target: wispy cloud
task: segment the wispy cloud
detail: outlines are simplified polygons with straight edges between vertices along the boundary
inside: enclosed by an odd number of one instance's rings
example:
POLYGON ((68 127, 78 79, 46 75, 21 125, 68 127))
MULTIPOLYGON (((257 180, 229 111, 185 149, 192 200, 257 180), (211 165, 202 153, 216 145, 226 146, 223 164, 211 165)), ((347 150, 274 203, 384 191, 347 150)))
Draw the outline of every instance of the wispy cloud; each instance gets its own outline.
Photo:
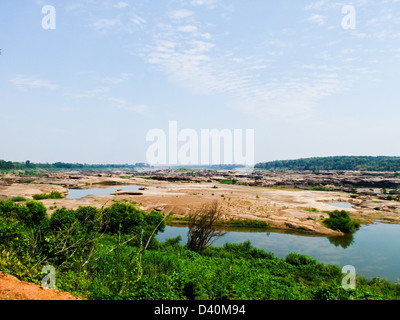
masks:
MULTIPOLYGON (((139 11, 133 6, 116 17, 96 19, 91 26, 100 33, 140 31, 140 44, 130 44, 131 52, 142 57, 146 63, 166 77, 171 82, 197 93, 206 94, 225 94, 231 105, 245 112, 266 116, 282 116, 304 114, 313 112, 324 98, 349 90, 363 77, 373 77, 375 64, 365 65, 362 60, 368 54, 362 42, 366 39, 384 40, 400 38, 400 34, 395 27, 400 21, 400 15, 392 10, 375 11, 369 6, 370 0, 352 0, 359 18, 362 12, 363 21, 359 21, 357 30, 349 30, 346 34, 341 27, 341 9, 344 4, 337 1, 316 0, 300 7, 299 21, 293 21, 294 27, 272 31, 263 39, 255 44, 257 54, 252 54, 252 48, 237 50, 239 45, 228 40, 234 30, 223 31, 216 18, 223 15, 229 21, 229 12, 222 10, 218 0, 177 0, 168 2, 164 9, 154 15, 144 11, 139 11), (347 39, 354 40, 352 44, 353 51, 342 51, 343 47, 348 45, 347 39), (215 9, 213 15, 206 14, 198 8, 215 9), (321 35, 321 28, 325 33, 321 35)), ((128 75, 121 74, 111 77, 106 77, 100 80, 101 84, 110 85, 123 83, 129 79, 128 75)), ((121 108, 137 112, 146 109, 141 105, 125 103, 116 104, 121 108)), ((125 1, 120 1, 115 6, 122 9, 128 7, 125 1)), ((391 51, 395 47, 388 47, 391 51)))
POLYGON ((186 9, 178 9, 176 10, 171 10, 168 14, 168 16, 172 19, 182 19, 187 18, 193 16, 194 12, 190 10, 186 9))
POLYGON ((109 19, 105 18, 101 18, 92 23, 91 26, 96 30, 103 33, 107 32, 116 27, 120 27, 122 24, 121 20, 119 18, 109 19))
POLYGON ((121 9, 125 8, 129 6, 129 3, 121 1, 121 2, 116 3, 118 4, 113 5, 114 8, 121 9))
POLYGON ((206 6, 210 8, 215 8, 215 7, 219 1, 220 0, 189 0, 189 3, 194 6, 206 6))
POLYGON ((131 112, 142 115, 146 115, 149 111, 149 107, 147 105, 143 104, 132 104, 128 102, 125 99, 121 98, 113 97, 109 97, 108 96, 107 101, 111 103, 111 106, 129 112, 131 112))
POLYGON ((130 80, 132 76, 132 74, 130 73, 122 73, 114 76, 104 77, 102 77, 98 78, 98 81, 102 83, 107 84, 115 85, 124 83, 130 80))
POLYGON ((319 25, 323 25, 325 24, 327 20, 327 16, 326 16, 319 14, 313 14, 306 20, 312 23, 315 23, 319 25))
POLYGON ((57 84, 37 78, 29 76, 23 75, 18 75, 9 80, 11 83, 16 86, 20 88, 27 88, 40 89, 55 90, 59 88, 57 84))
MULTIPOLYGON (((309 112, 317 106, 319 100, 329 95, 346 90, 350 82, 340 76, 335 69, 330 66, 326 65, 323 74, 310 75, 308 70, 297 65, 291 72, 294 76, 289 76, 283 71, 279 73, 275 72, 268 75, 267 70, 272 69, 279 59, 284 59, 285 52, 292 51, 296 44, 287 40, 274 37, 262 44, 265 48, 265 53, 257 56, 239 56, 228 50, 222 50, 214 40, 210 29, 205 30, 204 26, 211 25, 205 21, 198 21, 191 12, 176 10, 167 14, 171 23, 165 23, 159 26, 159 31, 153 34, 153 44, 147 48, 143 55, 148 63, 165 74, 169 80, 195 92, 205 94, 228 94, 229 105, 244 112, 264 117, 273 116, 284 116, 309 112), (185 21, 176 21, 188 17, 192 20, 190 25, 185 21), (205 33, 210 35, 206 38, 200 36, 205 33)), ((311 17, 314 23, 325 24, 326 17, 321 15, 316 15, 311 17)), ((200 0, 196 5, 207 4, 200 0)))
POLYGON ((130 20, 132 22, 136 24, 137 25, 141 26, 146 24, 148 22, 145 19, 135 14, 134 14, 130 20))
POLYGON ((106 86, 100 86, 92 89, 86 90, 85 90, 79 93, 71 95, 73 96, 73 97, 78 99, 85 98, 95 98, 104 97, 104 94, 109 92, 110 90, 110 88, 106 86))

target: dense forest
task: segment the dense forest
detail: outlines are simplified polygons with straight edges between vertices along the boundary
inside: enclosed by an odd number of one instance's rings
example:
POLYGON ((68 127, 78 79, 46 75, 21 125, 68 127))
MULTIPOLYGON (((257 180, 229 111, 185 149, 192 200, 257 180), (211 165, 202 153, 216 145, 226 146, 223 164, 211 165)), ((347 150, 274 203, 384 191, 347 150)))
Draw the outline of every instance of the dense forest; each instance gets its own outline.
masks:
POLYGON ((393 157, 381 156, 377 157, 361 156, 338 156, 334 157, 320 157, 291 160, 282 160, 256 164, 255 169, 272 170, 285 170, 304 171, 308 170, 312 171, 325 170, 333 170, 366 171, 400 171, 400 157, 393 157))

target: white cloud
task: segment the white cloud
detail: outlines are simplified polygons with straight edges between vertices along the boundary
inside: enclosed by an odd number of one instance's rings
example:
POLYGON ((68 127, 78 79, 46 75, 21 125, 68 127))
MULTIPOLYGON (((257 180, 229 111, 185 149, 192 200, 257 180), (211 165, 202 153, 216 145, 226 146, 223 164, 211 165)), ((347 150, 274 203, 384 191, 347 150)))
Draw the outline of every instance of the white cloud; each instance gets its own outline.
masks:
POLYGON ((121 9, 129 6, 130 5, 126 2, 118 2, 117 4, 113 5, 114 8, 121 9))
POLYGON ((96 29, 98 31, 103 32, 108 31, 113 28, 122 24, 119 18, 112 19, 102 18, 92 23, 92 27, 96 29))
POLYGON ((189 25, 183 25, 185 26, 180 26, 178 27, 178 31, 185 32, 191 33, 189 32, 195 32, 199 29, 195 26, 189 25))
POLYGON ((312 14, 307 20, 312 23, 316 23, 316 24, 320 25, 320 26, 325 24, 327 20, 327 17, 323 15, 317 14, 312 14))
POLYGON ((139 15, 134 15, 131 19, 132 22, 136 24, 141 26, 142 25, 146 24, 147 22, 146 20, 141 17, 137 16, 139 15))
POLYGON ((147 105, 141 104, 142 105, 125 106, 121 108, 125 110, 127 111, 132 112, 139 114, 144 115, 148 112, 149 107, 147 105))
POLYGON ((182 19, 187 18, 193 15, 194 13, 195 12, 185 9, 180 9, 178 10, 174 10, 169 12, 168 16, 173 19, 182 19))
POLYGON ((210 8, 214 8, 219 1, 220 0, 189 0, 189 3, 194 6, 206 6, 210 8))
POLYGON ((143 104, 139 104, 135 105, 129 104, 126 100, 122 98, 112 97, 108 97, 107 100, 108 101, 112 104, 112 106, 126 111, 136 113, 142 115, 144 115, 148 113, 149 108, 147 105, 143 104))
POLYGON ((108 84, 120 84, 125 82, 129 80, 132 76, 132 74, 128 73, 122 73, 115 76, 99 78, 98 81, 108 84))
POLYGON ((73 97, 78 98, 97 98, 102 95, 102 94, 107 93, 110 91, 110 88, 105 86, 100 86, 93 89, 87 90, 86 90, 78 94, 74 94, 73 97))
POLYGON ((42 80, 37 78, 31 77, 24 75, 18 75, 10 80, 11 83, 16 86, 21 88, 25 88, 42 89, 55 90, 59 88, 59 86, 55 84, 48 81, 42 80))
POLYGON ((325 6, 329 1, 327 0, 320 0, 311 3, 304 8, 304 10, 318 10, 324 8, 325 6))

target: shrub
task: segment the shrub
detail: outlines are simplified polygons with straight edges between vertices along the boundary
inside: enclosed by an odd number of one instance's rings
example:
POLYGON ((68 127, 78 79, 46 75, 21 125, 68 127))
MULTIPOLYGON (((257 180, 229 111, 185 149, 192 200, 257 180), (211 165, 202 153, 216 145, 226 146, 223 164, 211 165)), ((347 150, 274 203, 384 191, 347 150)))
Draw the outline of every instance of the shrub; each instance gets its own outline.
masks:
POLYGON ((235 179, 223 179, 218 181, 220 182, 218 183, 225 184, 230 184, 228 185, 232 184, 236 184, 237 182, 237 180, 235 179))
POLYGON ((103 214, 104 220, 104 227, 106 232, 111 233, 116 233, 120 231, 122 233, 129 233, 141 227, 144 228, 145 226, 145 222, 144 218, 146 213, 130 204, 119 202, 115 202, 112 206, 105 209, 103 214))
POLYGON ((178 237, 170 238, 166 239, 164 245, 165 247, 170 246, 178 246, 179 244, 182 240, 182 239, 181 235, 176 236, 178 237))
POLYGON ((224 210, 218 201, 214 201, 208 204, 205 204, 200 208, 189 215, 189 225, 187 245, 189 249, 200 253, 204 251, 204 249, 213 243, 217 239, 221 237, 227 233, 216 229, 217 223, 223 218, 225 214, 224 210))
POLYGON ((154 210, 147 214, 145 215, 144 219, 147 225, 147 229, 152 229, 153 231, 156 227, 158 229, 155 231, 159 231, 163 232, 165 229, 166 224, 165 223, 163 214, 160 213, 154 210))
POLYGON ((316 208, 306 208, 303 210, 310 212, 318 212, 320 211, 316 208))
POLYGON ((27 200, 23 197, 19 196, 15 197, 14 197, 10 199, 10 201, 15 202, 21 202, 27 200))
POLYGON ((75 212, 74 210, 69 210, 65 208, 60 208, 62 209, 57 209, 52 215, 50 219, 50 226, 52 230, 58 230, 68 228, 76 221, 76 217, 75 212))
POLYGON ((35 200, 52 199, 62 199, 63 197, 61 193, 57 191, 51 191, 50 194, 43 193, 41 194, 37 194, 33 195, 33 199, 35 200))
POLYGON ((11 218, 12 216, 16 217, 16 211, 18 211, 20 207, 16 204, 15 204, 10 200, 5 200, 7 201, 0 200, 0 216, 4 218, 11 218))
POLYGON ((21 221, 23 221, 26 225, 30 226, 34 225, 38 225, 44 220, 48 218, 47 215, 47 210, 45 206, 42 203, 34 201, 28 201, 26 204, 27 211, 25 216, 20 216, 21 221))
POLYGON ((47 210, 45 206, 41 203, 32 200, 23 205, 13 203, 10 199, 6 201, 0 201, 0 217, 7 219, 16 219, 26 225, 31 227, 40 225, 47 217, 47 210))
POLYGON ((80 222, 80 224, 88 230, 92 230, 94 229, 98 230, 102 225, 103 221, 102 220, 102 215, 100 211, 96 208, 95 207, 87 206, 84 207, 80 206, 75 212, 76 219, 80 222))
POLYGON ((329 228, 340 231, 344 233, 350 233, 355 231, 359 228, 359 224, 353 221, 350 217, 348 213, 344 210, 340 211, 336 210, 333 212, 328 212, 330 218, 324 220, 324 224, 329 228))
POLYGON ((224 251, 228 252, 232 254, 236 257, 243 257, 248 259, 251 258, 272 259, 275 255, 271 252, 267 252, 261 249, 256 248, 252 245, 250 240, 238 244, 230 243, 225 243, 223 247, 224 251))
POLYGON ((288 254, 285 260, 288 263, 295 266, 300 266, 312 264, 316 264, 317 262, 317 261, 308 256, 295 253, 292 252, 288 254))

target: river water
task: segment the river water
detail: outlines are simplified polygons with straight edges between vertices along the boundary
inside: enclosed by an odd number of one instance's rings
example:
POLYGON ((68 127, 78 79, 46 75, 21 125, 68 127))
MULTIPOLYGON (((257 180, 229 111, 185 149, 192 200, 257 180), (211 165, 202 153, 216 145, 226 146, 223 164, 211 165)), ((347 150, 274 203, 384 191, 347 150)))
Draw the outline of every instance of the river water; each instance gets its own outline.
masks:
MULTIPOLYGON (((331 237, 311 236, 305 233, 284 232, 280 230, 263 231, 263 232, 253 230, 239 231, 230 231, 224 236, 216 241, 213 245, 220 246, 227 242, 232 243, 240 243, 250 239, 253 246, 269 252, 273 252, 276 257, 285 258, 289 252, 294 252, 310 256, 317 260, 326 264, 335 264, 342 268, 347 265, 351 265, 355 267, 357 273, 368 278, 381 277, 393 282, 400 282, 400 225, 387 224, 383 223, 377 223, 369 225, 362 225, 360 229, 351 235, 339 237, 331 237)), ((165 239, 175 237, 179 235, 182 237, 182 244, 186 243, 187 239, 187 227, 167 226, 164 232, 157 235, 157 237, 162 243, 165 239)))

